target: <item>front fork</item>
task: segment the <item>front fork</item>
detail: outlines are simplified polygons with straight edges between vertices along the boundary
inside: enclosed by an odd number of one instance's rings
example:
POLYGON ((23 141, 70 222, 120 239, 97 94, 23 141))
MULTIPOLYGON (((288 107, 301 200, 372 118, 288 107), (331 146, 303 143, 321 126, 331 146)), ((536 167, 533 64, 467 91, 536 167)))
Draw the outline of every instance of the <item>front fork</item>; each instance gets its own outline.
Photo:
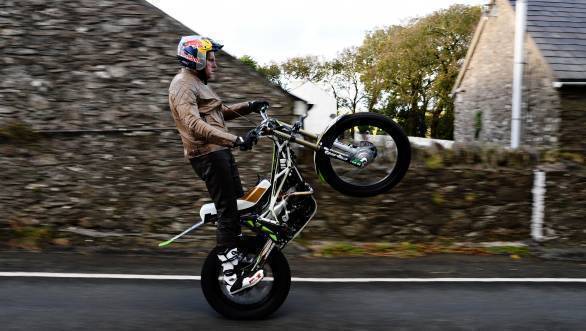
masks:
POLYGON ((272 250, 273 250, 276 245, 272 240, 267 238, 267 239, 260 252, 257 256, 253 266, 252 266, 251 270, 254 272, 258 270, 262 269, 268 258, 272 250))

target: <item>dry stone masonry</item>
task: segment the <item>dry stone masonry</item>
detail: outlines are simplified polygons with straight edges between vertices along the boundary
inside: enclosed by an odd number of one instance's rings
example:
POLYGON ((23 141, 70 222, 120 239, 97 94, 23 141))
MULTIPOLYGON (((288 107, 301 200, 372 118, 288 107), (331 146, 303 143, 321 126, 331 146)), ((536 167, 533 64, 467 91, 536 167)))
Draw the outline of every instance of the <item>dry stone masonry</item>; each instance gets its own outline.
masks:
MULTIPOLYGON (((143 0, 102 1, 58 0, 54 1, 3 1, 0 5, 0 124, 16 120, 30 124, 34 129, 53 130, 174 127, 167 105, 168 87, 177 70, 176 49, 180 36, 195 33, 143 0)), ((289 116, 294 99, 283 91, 271 85, 259 75, 228 54, 220 52, 218 58, 220 80, 212 85, 228 104, 257 98, 269 98, 276 115, 289 116)), ((235 126, 251 126, 247 121, 236 121, 235 126)))
MULTIPOLYGON (((215 228, 207 227, 170 249, 160 250, 155 244, 198 221, 198 207, 210 201, 204 187, 183 157, 181 144, 168 110, 167 91, 169 83, 176 71, 175 48, 180 36, 194 33, 143 0, 95 1, 80 0, 22 1, 3 0, 0 7, 0 249, 31 249, 97 251, 196 252, 215 243, 215 228)), ((311 152, 301 149, 297 152, 303 173, 317 190, 318 212, 301 239, 317 239, 395 242, 523 240, 529 239, 533 169, 544 160, 528 153, 471 147, 445 151, 437 146, 429 150, 416 150, 412 166, 403 182, 390 193, 369 199, 346 198, 319 181, 314 173, 311 152)), ((583 202, 586 198, 584 162, 577 154, 568 154, 574 168, 556 167, 547 188, 546 234, 565 243, 586 243, 583 202), (572 186, 573 197, 563 194, 572 186)), ((296 119, 292 111, 295 98, 270 83, 223 51, 218 57, 221 79, 212 86, 228 103, 266 97, 270 102, 275 115, 288 122, 296 119)), ((235 152, 245 187, 250 188, 260 176, 268 176, 271 152, 269 142, 263 142, 250 153, 235 152)), ((252 125, 247 120, 234 120, 230 129, 240 134, 252 125)), ((555 153, 548 156, 556 163, 560 155, 555 153)), ((574 132, 575 128, 562 126, 561 131, 574 132)), ((536 126, 548 125, 535 120, 536 126)))

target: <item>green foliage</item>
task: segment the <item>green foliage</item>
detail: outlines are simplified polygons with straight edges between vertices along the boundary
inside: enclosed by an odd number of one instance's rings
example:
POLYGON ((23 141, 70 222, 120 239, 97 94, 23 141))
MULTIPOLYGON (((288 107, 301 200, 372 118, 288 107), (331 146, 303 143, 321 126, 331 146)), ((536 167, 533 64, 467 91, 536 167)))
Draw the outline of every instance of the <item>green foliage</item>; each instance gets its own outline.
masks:
POLYGON ((372 130, 370 126, 367 125, 357 126, 359 134, 366 134, 371 133, 372 130))
POLYGON ((39 140, 40 138, 39 134, 34 131, 28 124, 18 121, 14 121, 0 127, 0 141, 8 141, 14 143, 18 143, 25 144, 35 142, 39 140))
POLYGON ((475 139, 478 140, 480 136, 480 133, 482 129, 482 113, 481 111, 477 111, 475 115, 475 139))
POLYGON ((445 204, 446 200, 443 193, 439 191, 437 191, 432 193, 432 202, 436 205, 441 205, 445 204))
POLYGON ((514 260, 531 255, 527 246, 505 246, 484 247, 472 244, 463 245, 463 243, 454 242, 452 238, 438 237, 436 241, 423 243, 399 242, 371 242, 367 243, 355 242, 307 242, 305 246, 312 250, 314 256, 334 257, 347 256, 371 256, 405 258, 410 258, 434 254, 456 254, 479 255, 508 255, 514 260))
POLYGON ((464 200, 467 202, 473 202, 477 200, 478 198, 477 194, 472 192, 468 193, 467 192, 464 196, 464 200))
POLYGON ((247 65, 253 69, 256 70, 258 69, 258 64, 251 56, 247 55, 244 55, 239 58, 239 61, 247 65))
POLYGON ((493 247, 488 247, 487 249, 488 253, 498 255, 515 255, 520 257, 524 257, 529 255, 530 253, 528 247, 524 246, 497 246, 493 247))
POLYGON ((322 85, 327 86, 335 99, 338 112, 344 112, 355 113, 359 106, 366 97, 361 81, 357 56, 357 48, 346 48, 336 58, 326 61, 314 56, 296 57, 289 59, 282 64, 283 73, 288 78, 304 80, 322 85))
POLYGON ((282 68, 284 73, 291 78, 296 79, 300 79, 315 82, 321 81, 327 73, 327 64, 315 56, 305 56, 303 57, 293 57, 282 63, 282 68))
POLYGON ((453 139, 453 101, 450 94, 458 74, 461 60, 465 57, 472 34, 480 15, 480 8, 456 5, 447 9, 438 11, 428 16, 412 20, 404 26, 392 26, 369 33, 359 50, 360 70, 366 92, 368 110, 383 113, 396 119, 410 135, 415 136, 449 139, 453 139))
POLYGON ((282 78, 282 71, 280 65, 275 63, 271 63, 267 65, 261 65, 249 55, 244 55, 239 58, 239 60, 250 67, 254 70, 258 72, 274 84, 284 88, 286 87, 286 83, 282 78))
POLYGON ((14 228, 13 231, 14 236, 18 238, 29 239, 35 241, 37 241, 49 235, 49 229, 41 227, 25 226, 27 227, 22 227, 14 228))
POLYGON ((241 57, 241 61, 255 69, 276 84, 287 89, 287 84, 291 79, 305 80, 327 87, 335 99, 338 112, 355 113, 362 104, 369 111, 382 113, 396 120, 405 130, 408 135, 453 140, 454 105, 451 95, 451 91, 459 72, 461 62, 465 56, 475 28, 480 17, 480 8, 461 5, 455 5, 447 9, 437 11, 425 17, 413 19, 404 25, 396 25, 373 31, 367 34, 360 48, 353 47, 345 49, 333 60, 325 60, 315 56, 303 56, 290 58, 282 63, 262 66, 248 56, 241 57))
POLYGON ((425 164, 428 168, 433 170, 440 169, 444 167, 443 158, 441 154, 437 153, 429 155, 425 159, 425 164))
POLYGON ((584 154, 583 153, 575 152, 561 152, 560 155, 560 159, 563 160, 571 161, 580 164, 584 164, 585 162, 584 154))
POLYGON ((16 248, 21 248, 29 250, 39 250, 41 246, 51 238, 52 232, 49 227, 35 226, 26 226, 21 224, 17 221, 8 221, 10 229, 9 234, 8 246, 16 248))
POLYGON ((257 71, 267 78, 271 82, 284 88, 287 87, 285 83, 281 78, 282 73, 280 68, 278 64, 274 63, 264 66, 258 66, 257 71))
POLYGON ((321 254, 327 257, 337 256, 360 255, 365 255, 365 250, 350 243, 342 242, 337 242, 326 246, 322 249, 321 254))

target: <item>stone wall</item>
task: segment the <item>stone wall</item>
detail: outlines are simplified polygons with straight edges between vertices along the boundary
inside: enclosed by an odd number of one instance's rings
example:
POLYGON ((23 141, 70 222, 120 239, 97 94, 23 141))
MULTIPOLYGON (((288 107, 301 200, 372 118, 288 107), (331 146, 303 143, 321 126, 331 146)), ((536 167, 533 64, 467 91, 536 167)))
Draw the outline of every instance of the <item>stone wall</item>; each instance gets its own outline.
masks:
MULTIPOLYGON (((111 250, 163 252, 188 251, 212 246, 215 242, 215 227, 205 227, 172 248, 161 250, 155 245, 198 221, 198 210, 201 205, 210 201, 204 186, 182 156, 180 142, 175 131, 150 132, 141 131, 123 134, 32 135, 0 141, 0 249, 32 249, 98 251, 111 250)), ((586 170, 583 159, 577 159, 579 154, 565 156, 574 158, 569 166, 559 162, 559 156, 533 154, 496 149, 457 146, 453 151, 436 146, 428 149, 414 149, 414 161, 404 180, 390 192, 376 197, 362 199, 343 196, 318 180, 313 168, 312 153, 302 149, 297 152, 301 171, 315 189, 319 212, 302 234, 301 239, 322 240, 403 242, 465 241, 469 242, 530 240, 533 169, 544 166, 539 161, 551 163, 547 171, 546 213, 545 218, 546 236, 554 242, 576 245, 586 244, 583 202, 586 198, 586 170)), ((269 176, 268 161, 272 155, 269 141, 262 140, 252 152, 235 152, 244 186, 249 189, 260 176, 269 176)))
MULTIPOLYGON (((455 104, 455 140, 462 143, 474 141, 491 143, 503 146, 510 146, 510 133, 514 46, 514 31, 515 14, 508 1, 500 0, 496 2, 497 10, 486 18, 486 23, 457 94, 455 104)), ((554 80, 548 64, 540 53, 534 41, 529 37, 526 42, 526 63, 524 80, 524 91, 522 127, 522 141, 525 147, 544 148, 554 148, 558 147, 560 118, 560 97, 552 84, 554 80)))
MULTIPOLYGON (((168 85, 179 68, 176 58, 176 47, 181 36, 195 33, 143 0, 91 1, 86 0, 24 1, 7 0, 0 3, 0 125, 16 120, 28 123, 36 129, 55 130, 166 127, 174 127, 168 108, 168 85)), ((211 84, 227 104, 258 98, 266 98, 271 102, 274 113, 290 120, 294 98, 272 84, 225 52, 220 52, 217 57, 219 66, 218 81, 211 84)), ((248 121, 236 120, 234 126, 250 126, 248 121)))
POLYGON ((569 166, 551 170, 547 172, 546 181, 545 230, 546 244, 550 245, 575 246, 586 246, 586 210, 585 206, 586 196, 586 167, 582 166, 569 166))
POLYGON ((400 242, 431 242, 439 240, 464 241, 503 241, 528 239, 531 208, 531 188, 532 174, 526 170, 532 162, 529 157, 517 156, 510 159, 507 152, 488 151, 484 156, 480 150, 445 150, 432 148, 427 150, 414 150, 415 158, 407 175, 399 185, 388 193, 376 197, 360 199, 341 195, 325 184, 320 183, 310 170, 311 165, 307 160, 303 162, 305 173, 317 189, 318 212, 313 223, 309 226, 304 238, 318 239, 322 238, 344 240, 400 242))
MULTIPOLYGON (((26 247, 31 236, 39 235, 38 241, 52 243, 56 239, 66 240, 69 245, 94 247, 97 241, 104 247, 123 247, 133 249, 151 249, 155 247, 151 244, 178 231, 199 220, 199 206, 210 201, 204 183, 198 179, 183 155, 180 139, 175 131, 135 132, 123 134, 113 134, 55 135, 24 144, 0 143, 0 179, 2 186, 0 193, 0 242, 5 246, 26 247)), ((243 186, 248 187, 256 182, 257 174, 265 177, 271 153, 270 147, 262 143, 254 152, 241 156, 235 151, 240 162, 246 164, 241 171, 243 186)), ((201 231, 199 238, 215 240, 214 229, 201 231)))
MULTIPOLYGON (((157 251, 156 243, 198 221, 198 210, 201 205, 210 201, 203 185, 183 158, 177 133, 166 132, 139 132, 113 135, 89 134, 78 136, 55 135, 18 142, 0 143, 0 179, 4 187, 0 192, 0 244, 3 249, 39 247, 50 249, 120 249, 157 251)), ((431 241, 441 238, 460 241, 518 240, 528 238, 531 198, 532 158, 492 150, 480 155, 478 151, 432 151, 417 152, 412 168, 403 182, 391 192, 374 198, 359 199, 342 196, 317 179, 314 173, 311 152, 299 151, 300 169, 317 191, 318 214, 302 236, 308 239, 325 239, 398 242, 403 241, 431 241)), ((257 175, 268 176, 267 160, 271 157, 270 145, 265 141, 251 153, 236 153, 244 186, 249 187, 255 183, 257 175)), ((214 244, 214 229, 208 226, 180 247, 207 246, 214 244)))

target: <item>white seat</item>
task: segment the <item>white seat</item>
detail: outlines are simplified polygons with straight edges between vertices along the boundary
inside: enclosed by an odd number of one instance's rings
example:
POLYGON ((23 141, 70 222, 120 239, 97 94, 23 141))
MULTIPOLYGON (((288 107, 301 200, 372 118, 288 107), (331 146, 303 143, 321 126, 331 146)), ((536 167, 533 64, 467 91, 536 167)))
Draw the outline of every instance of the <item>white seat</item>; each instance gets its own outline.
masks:
MULTIPOLYGON (((237 207, 239 211, 245 210, 255 206, 261 199, 266 193, 270 187, 270 182, 264 178, 260 183, 246 193, 242 198, 237 200, 237 207)), ((202 220, 205 220, 206 216, 213 216, 217 214, 217 211, 214 203, 207 203, 202 206, 200 210, 200 216, 202 220)))

